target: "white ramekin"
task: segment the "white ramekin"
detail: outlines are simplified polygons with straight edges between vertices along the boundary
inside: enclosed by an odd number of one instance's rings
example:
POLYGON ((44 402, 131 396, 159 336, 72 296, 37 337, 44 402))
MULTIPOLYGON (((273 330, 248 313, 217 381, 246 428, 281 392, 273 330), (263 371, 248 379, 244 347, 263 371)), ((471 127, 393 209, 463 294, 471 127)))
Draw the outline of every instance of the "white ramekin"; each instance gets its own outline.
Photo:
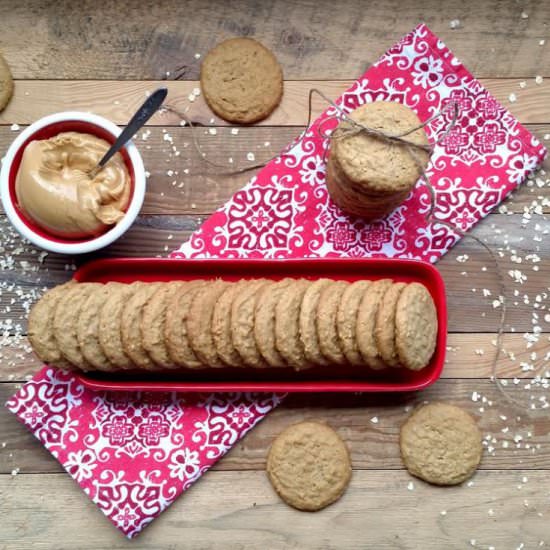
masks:
POLYGON ((144 201, 146 180, 143 162, 137 147, 130 141, 123 147, 126 151, 125 159, 133 176, 133 191, 129 205, 122 220, 102 234, 88 239, 72 240, 49 236, 45 232, 35 230, 21 212, 16 203, 14 189, 14 177, 12 166, 28 142, 32 141, 36 134, 39 140, 41 132, 56 131, 50 137, 62 131, 70 131, 73 124, 83 132, 94 134, 108 134, 113 143, 122 130, 114 123, 100 116, 90 113, 66 111, 41 118, 22 131, 10 146, 4 158, 0 173, 0 193, 3 207, 11 223, 20 234, 38 247, 53 252, 72 255, 87 253, 100 249, 112 243, 125 233, 136 219, 144 201))

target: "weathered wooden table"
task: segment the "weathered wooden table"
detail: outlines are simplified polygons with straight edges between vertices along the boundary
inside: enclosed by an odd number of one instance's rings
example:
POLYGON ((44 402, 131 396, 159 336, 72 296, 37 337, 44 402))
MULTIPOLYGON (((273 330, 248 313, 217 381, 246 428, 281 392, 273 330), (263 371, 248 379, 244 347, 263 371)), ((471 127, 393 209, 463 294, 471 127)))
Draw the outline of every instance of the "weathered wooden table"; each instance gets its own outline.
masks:
MULTIPOLYGON (((491 306, 499 287, 487 253, 470 240, 464 240, 438 264, 447 284, 450 328, 448 360, 442 379, 427 391, 416 395, 314 395, 290 397, 209 473, 132 543, 123 538, 53 459, 13 416, 0 407, 0 548, 294 548, 467 548, 524 549, 550 545, 550 421, 547 415, 533 419, 508 405, 489 378, 499 311, 491 306), (286 506, 273 493, 263 470, 270 441, 288 424, 305 418, 323 419, 335 426, 351 447, 354 473, 350 488, 341 502, 317 514, 300 513, 286 506), (414 480, 403 470, 398 451, 398 431, 408 408, 426 399, 441 399, 463 406, 477 416, 487 444, 481 468, 471 483, 455 488, 437 488, 414 480)), ((535 75, 550 76, 550 2, 402 0, 333 2, 323 0, 267 3, 207 1, 0 2, 0 46, 17 80, 15 97, 0 119, 0 152, 4 152, 17 133, 11 124, 27 125, 45 114, 68 109, 92 110, 122 125, 149 91, 163 81, 170 88, 171 101, 195 120, 218 129, 201 137, 205 152, 215 161, 246 165, 249 151, 260 161, 277 153, 306 123, 308 90, 314 85, 333 98, 394 42, 421 21, 426 22, 498 99, 542 139, 550 130, 550 78, 537 85, 535 75), (219 41, 238 34, 257 37, 275 52, 285 70, 284 102, 272 117, 254 128, 241 128, 237 135, 208 111, 201 96, 191 103, 187 97, 198 84, 200 57, 219 41), (453 19, 461 20, 458 29, 449 28, 453 19)), ((540 366, 550 350, 548 304, 549 233, 550 185, 543 173, 476 228, 474 234, 501 251, 500 264, 511 305, 499 373, 509 379, 508 389, 515 398, 527 401, 549 395, 544 382, 531 381, 530 365, 540 366), (525 335, 537 327, 543 329, 537 343, 528 348, 525 335), (507 274, 515 268, 527 277, 521 285, 507 274)), ((189 130, 180 126, 178 117, 168 113, 152 119, 149 139, 136 141, 151 177, 141 218, 122 240, 103 253, 112 256, 163 256, 187 238, 202 220, 244 184, 249 176, 223 177, 199 161, 191 146, 189 130), (183 154, 170 158, 170 144, 163 138, 165 129, 183 154), (179 170, 177 179, 168 170, 179 170)), ((42 288, 70 278, 73 259, 50 254, 43 259, 34 248, 23 243, 0 214, 0 316, 1 330, 0 399, 3 403, 39 365, 18 335, 25 330, 23 306, 42 288)))

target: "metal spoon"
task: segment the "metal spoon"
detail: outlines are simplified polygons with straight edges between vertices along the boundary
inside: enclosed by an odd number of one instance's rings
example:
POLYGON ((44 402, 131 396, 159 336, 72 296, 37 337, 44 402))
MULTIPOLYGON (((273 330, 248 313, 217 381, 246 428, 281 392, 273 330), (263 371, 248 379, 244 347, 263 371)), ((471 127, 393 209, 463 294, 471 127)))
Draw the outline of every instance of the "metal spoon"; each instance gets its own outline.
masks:
POLYGON ((91 179, 94 179, 113 155, 121 149, 134 135, 151 117, 158 109, 161 105, 166 97, 168 92, 167 88, 159 88, 147 98, 131 119, 126 127, 118 137, 115 142, 108 150, 99 162, 88 174, 91 179))

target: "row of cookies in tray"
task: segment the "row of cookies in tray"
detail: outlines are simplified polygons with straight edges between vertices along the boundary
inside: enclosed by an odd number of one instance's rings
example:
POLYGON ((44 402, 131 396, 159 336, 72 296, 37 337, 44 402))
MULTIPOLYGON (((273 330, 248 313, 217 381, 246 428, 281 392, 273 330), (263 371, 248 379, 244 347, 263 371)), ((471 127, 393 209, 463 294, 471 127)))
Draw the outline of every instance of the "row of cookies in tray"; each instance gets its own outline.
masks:
POLYGON ((118 283, 84 283, 70 282, 50 290, 35 304, 29 316, 29 339, 34 350, 41 360, 58 366, 89 370, 111 371, 137 368, 152 371, 182 368, 225 367, 292 367, 299 371, 317 365, 350 365, 380 369, 387 367, 404 367, 414 370, 423 369, 429 362, 436 346, 437 314, 431 295, 422 284, 395 282, 389 279, 348 281, 325 279, 312 280, 287 278, 282 280, 249 279, 232 282, 218 280, 118 283))

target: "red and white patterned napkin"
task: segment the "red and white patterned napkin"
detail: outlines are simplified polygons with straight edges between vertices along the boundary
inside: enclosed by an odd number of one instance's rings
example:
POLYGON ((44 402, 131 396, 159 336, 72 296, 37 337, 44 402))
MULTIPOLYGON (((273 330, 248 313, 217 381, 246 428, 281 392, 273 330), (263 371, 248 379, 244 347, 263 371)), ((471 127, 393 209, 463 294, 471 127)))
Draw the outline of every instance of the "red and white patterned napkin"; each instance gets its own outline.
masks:
MULTIPOLYGON (((134 537, 180 495, 281 401, 277 395, 220 394, 204 395, 95 393, 81 386, 71 374, 46 367, 8 401, 7 406, 34 433, 107 516, 127 537, 134 537)), ((249 184, 211 217, 172 257, 347 257, 368 256, 413 258, 434 262, 460 238, 446 226, 425 222, 430 203, 428 191, 420 182, 403 205, 385 219, 371 224, 347 216, 331 203, 324 184, 325 170, 322 158, 328 142, 316 131, 321 123, 325 129, 335 125, 333 108, 327 109, 289 150, 268 164, 249 184)), ((391 49, 336 101, 347 112, 368 101, 391 100, 408 104, 424 121, 451 101, 459 102, 459 119, 444 141, 436 147, 427 172, 437 193, 436 217, 467 231, 518 186, 542 161, 546 149, 476 81, 450 51, 422 24, 391 49)), ((433 140, 447 127, 450 119, 438 119, 427 129, 433 140)))

